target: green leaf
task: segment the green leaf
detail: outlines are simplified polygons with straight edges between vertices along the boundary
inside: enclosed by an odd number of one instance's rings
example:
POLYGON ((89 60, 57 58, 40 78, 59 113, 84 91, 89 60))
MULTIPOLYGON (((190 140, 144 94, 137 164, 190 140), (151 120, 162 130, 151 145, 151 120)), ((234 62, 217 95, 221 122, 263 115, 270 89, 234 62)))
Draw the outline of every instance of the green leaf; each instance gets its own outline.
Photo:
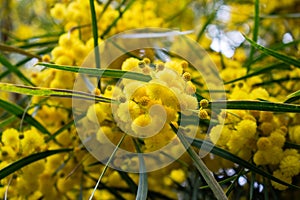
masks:
POLYGON ((4 91, 17 93, 21 94, 37 96, 50 97, 72 98, 76 98, 95 101, 96 102, 103 102, 107 103, 114 102, 114 100, 100 96, 96 96, 88 93, 77 91, 62 89, 55 89, 38 87, 34 87, 21 85, 4 83, 0 83, 0 90, 4 91))
MULTIPOLYGON (((32 58, 27 57, 21 60, 17 63, 16 62, 15 67, 17 67, 17 68, 21 66, 32 59, 32 58)), ((43 50, 37 52, 36 54, 39 55, 49 53, 53 48, 54 47, 49 47, 45 49, 41 49, 43 50)), ((0 74, 0 80, 5 77, 12 72, 9 70, 8 70, 4 71, 4 72, 0 74)))
MULTIPOLYGON (((283 43, 281 42, 274 45, 273 44, 271 48, 274 50, 279 50, 284 48, 287 47, 294 45, 297 45, 300 41, 300 40, 294 40, 294 41, 287 43, 283 43)), ((267 54, 263 54, 259 55, 250 62, 250 60, 244 64, 246 65, 244 66, 247 66, 257 62, 261 60, 267 56, 267 54)))
POLYGON ((45 158, 52 155, 60 153, 64 153, 72 151, 72 149, 60 149, 56 150, 51 150, 43 152, 32 154, 26 157, 14 162, 8 166, 0 170, 0 180, 4 178, 18 170, 34 162, 45 158))
MULTIPOLYGON (((100 58, 100 54, 98 46, 98 34, 97 19, 95 9, 94 0, 90 0, 89 2, 90 6, 91 17, 92 23, 92 28, 94 43, 94 52, 96 68, 99 69, 101 68, 100 63, 101 65, 100 58)), ((98 85, 97 87, 101 90, 101 82, 99 76, 97 81, 98 85)))
POLYGON ((147 175, 146 168, 143 156, 143 154, 139 146, 139 145, 136 140, 133 140, 137 151, 138 152, 139 166, 139 172, 140 170, 139 177, 138 189, 137 191, 136 200, 145 200, 147 199, 148 189, 148 179, 147 175))
POLYGON ((122 171, 118 171, 119 174, 123 181, 124 180, 127 184, 128 188, 130 189, 132 193, 136 193, 136 192, 138 188, 138 186, 136 184, 128 174, 127 172, 122 171))
POLYGON ((51 68, 62 70, 79 73, 88 75, 95 76, 95 77, 100 76, 104 78, 108 77, 109 78, 124 78, 141 81, 146 82, 150 81, 152 79, 150 76, 135 72, 126 71, 109 69, 86 68, 82 67, 68 66, 62 65, 58 65, 46 63, 38 63, 35 65, 39 65, 51 68))
POLYGON ((283 103, 277 103, 265 101, 249 100, 218 100, 220 101, 216 101, 210 102, 210 106, 211 106, 215 109, 230 109, 251 110, 268 111, 277 112, 285 112, 296 113, 300 113, 300 106, 298 105, 283 103))
POLYGON ((6 126, 14 121, 15 121, 16 117, 17 116, 12 116, 10 117, 9 117, 6 119, 0 122, 0 128, 2 128, 6 126))
POLYGON ((286 103, 291 103, 300 99, 300 90, 297 91, 287 96, 287 99, 283 102, 286 103))
POLYGON ((285 70, 289 70, 291 69, 290 66, 284 63, 281 62, 279 63, 272 64, 268 66, 257 70, 251 73, 249 73, 246 75, 239 78, 237 78, 233 80, 225 82, 224 84, 228 84, 232 83, 249 78, 255 76, 265 73, 269 73, 272 70, 276 69, 285 70))
POLYGON ((89 200, 92 200, 96 190, 97 190, 98 187, 101 182, 102 179, 108 168, 108 167, 110 164, 112 160, 116 153, 123 141, 126 136, 126 134, 123 134, 122 138, 120 140, 116 146, 114 150, 110 156, 102 172, 99 177, 95 186, 91 195, 90 196, 89 200))
POLYGON ((40 56, 29 52, 30 51, 26 51, 20 48, 8 45, 2 44, 0 42, 0 50, 5 51, 18 53, 26 56, 32 58, 36 58, 40 60, 41 58, 40 56))
POLYGON ((26 84, 34 86, 34 84, 25 76, 23 74, 17 67, 13 65, 1 54, 0 55, 0 63, 5 67, 12 72, 19 78, 25 83, 23 84, 26 84))
MULTIPOLYGON (((253 32, 253 36, 252 38, 254 42, 257 42, 259 29, 259 19, 260 21, 259 12, 259 0, 255 0, 254 7, 254 23, 253 32)), ((249 57, 249 61, 247 67, 247 74, 250 70, 251 65, 250 63, 252 62, 254 54, 254 46, 251 46, 250 54, 249 57)))
POLYGON ((47 143, 52 140, 55 140, 56 135, 57 136, 65 130, 69 128, 75 123, 74 120, 72 120, 66 124, 50 136, 45 140, 45 143, 47 143))
POLYGON ((56 39, 52 41, 47 40, 49 41, 40 41, 36 42, 28 43, 18 46, 20 48, 25 48, 23 49, 34 47, 39 47, 51 45, 57 45, 58 41, 58 39, 56 39))
POLYGON ((296 144, 289 142, 285 142, 284 147, 287 148, 291 148, 295 149, 300 150, 300 144, 296 144))
POLYGON ((201 29, 197 35, 196 40, 198 43, 199 41, 205 32, 208 25, 210 25, 212 22, 216 17, 217 9, 213 11, 208 17, 206 21, 203 25, 201 29))
MULTIPOLYGON (((0 100, 0 108, 1 108, 12 114, 21 119, 32 126, 33 126, 39 130, 41 132, 50 135, 49 131, 35 119, 30 115, 23 110, 23 108, 15 104, 5 101, 1 99, 0 100)), ((1 82, 0 84, 2 84, 1 82)), ((0 89, 1 91, 1 87, 0 89)))
POLYGON ((123 0, 119 5, 117 9, 115 9, 119 11, 119 14, 106 29, 105 32, 104 30, 100 37, 101 39, 105 39, 103 38, 110 32, 112 28, 116 26, 117 22, 121 19, 123 15, 131 6, 135 1, 136 0, 130 0, 129 2, 125 2, 128 0, 123 0), (123 9, 123 10, 120 9, 124 8, 123 9), (125 8, 124 6, 125 4, 125 8))
POLYGON ((264 53, 280 60, 283 61, 288 64, 294 65, 296 67, 300 68, 300 61, 296 59, 283 54, 279 53, 278 52, 268 48, 264 47, 260 45, 248 38, 244 35, 245 38, 250 44, 264 53))
POLYGON ((170 124, 170 125, 173 130, 177 135, 179 138, 181 142, 187 150, 187 151, 194 163, 197 169, 203 177, 214 194, 215 196, 218 200, 222 199, 227 200, 227 198, 223 190, 219 184, 215 179, 208 168, 207 168, 205 164, 194 150, 195 149, 191 148, 190 144, 187 139, 181 131, 176 129, 174 125, 172 124, 170 124))
POLYGON ((223 149, 222 149, 207 141, 196 139, 186 137, 188 141, 192 142, 192 145, 198 148, 202 148, 204 150, 210 150, 211 152, 212 153, 221 157, 228 160, 240 165, 241 166, 250 170, 265 177, 281 184, 291 187, 291 188, 300 189, 300 187, 298 186, 287 183, 281 180, 262 170, 256 166, 250 163, 231 153, 223 149))

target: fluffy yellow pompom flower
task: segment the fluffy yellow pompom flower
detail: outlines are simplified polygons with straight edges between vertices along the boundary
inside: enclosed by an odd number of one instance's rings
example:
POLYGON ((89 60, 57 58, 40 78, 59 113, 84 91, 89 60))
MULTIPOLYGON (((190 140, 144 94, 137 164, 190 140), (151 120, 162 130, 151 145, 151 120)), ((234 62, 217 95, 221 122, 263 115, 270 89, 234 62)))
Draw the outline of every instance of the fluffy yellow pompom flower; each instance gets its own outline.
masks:
POLYGON ((106 108, 101 105, 101 103, 96 103, 98 104, 94 104, 90 106, 87 112, 87 118, 91 121, 95 123, 99 123, 103 122, 106 118, 107 117, 107 113, 104 108, 106 108))
POLYGON ((254 137, 254 134, 255 136, 257 126, 255 122, 251 120, 245 119, 247 120, 242 120, 236 127, 237 131, 239 135, 246 138, 250 138, 254 137))
POLYGON ((295 125, 297 126, 293 126, 289 128, 289 132, 288 133, 290 138, 292 142, 294 142, 298 144, 300 144, 300 125, 295 125))
POLYGON ((267 150, 271 148, 272 147, 272 143, 268 137, 260 137, 257 142, 257 146, 258 150, 267 150))
POLYGON ((24 138, 21 140, 22 150, 25 155, 27 155, 37 150, 40 150, 44 143, 44 139, 42 135, 34 128, 32 128, 29 130, 24 132, 24 138))
POLYGON ((228 142, 230 138, 233 131, 228 128, 228 126, 216 125, 218 126, 213 127, 210 132, 210 138, 213 143, 218 145, 221 146, 225 146, 228 142))
POLYGON ((293 156, 287 156, 282 159, 280 163, 280 169, 282 173, 286 176, 294 176, 299 174, 300 172, 300 161, 299 157, 293 156))
MULTIPOLYGON (((290 184, 292 183, 292 179, 291 176, 287 176, 283 174, 280 170, 277 170, 273 172, 273 176, 285 182, 290 184)), ((289 187, 278 183, 274 181, 271 181, 271 183, 273 186, 275 188, 279 190, 285 190, 289 187)))
POLYGON ((143 114, 145 115, 141 115, 136 118, 135 119, 132 124, 131 127, 135 134, 139 137, 149 137, 149 136, 157 134, 163 127, 164 126, 164 122, 160 122, 160 120, 158 117, 158 115, 155 115, 151 116, 147 114, 143 114))
POLYGON ((121 67, 122 70, 126 71, 130 71, 134 69, 135 68, 137 68, 140 61, 140 60, 131 57, 131 58, 126 59, 123 63, 121 67))
POLYGON ((284 144, 286 139, 285 138, 280 132, 276 131, 272 132, 270 136, 269 137, 269 138, 273 145, 281 148, 281 146, 282 148, 284 144))
POLYGON ((0 159, 3 161, 7 160, 11 160, 15 159, 16 155, 16 152, 12 149, 13 148, 9 146, 5 146, 1 148, 0 151, 0 159))
POLYGON ((185 170, 179 169, 175 169, 171 171, 170 176, 171 179, 178 183, 183 183, 186 179, 186 175, 184 171, 185 170))
POLYGON ((50 10, 50 13, 52 17, 58 20, 63 20, 66 14, 66 12, 67 10, 65 5, 61 3, 56 3, 54 7, 50 10))
POLYGON ((9 146, 10 146, 16 150, 18 149, 19 143, 19 133, 16 129, 10 128, 8 129, 6 129, 2 134, 2 139, 1 139, 4 145, 9 146))

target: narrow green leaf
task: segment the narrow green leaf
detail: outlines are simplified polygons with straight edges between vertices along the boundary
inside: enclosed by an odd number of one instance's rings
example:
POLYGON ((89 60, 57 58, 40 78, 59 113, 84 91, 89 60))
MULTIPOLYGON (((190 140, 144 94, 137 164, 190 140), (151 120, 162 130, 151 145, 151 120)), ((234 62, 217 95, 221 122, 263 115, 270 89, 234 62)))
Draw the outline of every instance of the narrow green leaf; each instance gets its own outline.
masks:
POLYGON ((100 96, 96 96, 88 93, 77 91, 62 89, 55 89, 38 87, 34 87, 21 85, 4 83, 0 83, 0 90, 4 91, 17 93, 21 94, 37 96, 50 97, 72 98, 76 98, 81 99, 90 100, 98 102, 103 102, 107 103, 114 102, 114 100, 100 96))
MULTIPOLYGON (((254 42, 257 42, 258 38, 259 24, 260 17, 259 16, 259 0, 255 0, 254 7, 254 23, 253 32, 253 36, 252 38, 254 42)), ((254 46, 251 46, 248 65, 247 66, 247 74, 250 71, 251 63, 253 59, 255 48, 254 50, 254 46)))
POLYGON ((75 123, 74 120, 72 120, 66 124, 50 136, 45 140, 45 143, 47 143, 52 140, 54 140, 56 136, 57 136, 65 130, 69 128, 75 123))
POLYGON ((256 176, 255 172, 251 172, 250 186, 250 190, 249 194, 250 192, 249 196, 250 194, 249 199, 253 199, 254 192, 254 188, 255 176, 256 176))
POLYGON ((131 6, 135 1, 136 0, 132 0, 127 3, 125 2, 128 0, 123 0, 120 4, 117 9, 119 12, 118 18, 117 16, 112 22, 101 35, 100 38, 103 39, 104 39, 105 36, 110 32, 112 28, 116 26, 117 22, 121 19, 123 15, 131 6), (123 8, 123 7, 125 4, 125 7, 123 8), (123 10, 121 10, 122 8, 124 9, 123 10))
POLYGON ((226 190, 226 194, 228 197, 233 190, 234 190, 239 178, 243 173, 244 172, 244 168, 241 169, 241 171, 240 169, 238 173, 235 177, 235 178, 231 183, 226 190))
MULTIPOLYGON (((223 180, 218 182, 220 185, 235 181, 239 175, 237 174, 234 175, 229 177, 223 180)), ((206 189, 210 187, 207 185, 199 187, 201 189, 206 189)), ((243 175, 244 175, 250 172, 248 171, 242 171, 244 172, 240 174, 243 175)))
POLYGON ((300 99, 300 90, 297 91, 287 96, 287 99, 283 102, 286 103, 291 103, 300 99))
POLYGON ((289 142, 285 142, 284 147, 287 148, 291 148, 295 149, 300 150, 300 144, 296 144, 289 142))
MULTIPOLYGON (((31 60, 31 58, 27 57, 21 60, 17 63, 16 62, 15 67, 19 68, 21 66, 27 62, 31 60)), ((51 52, 51 50, 54 48, 52 47, 47 47, 49 48, 43 49, 40 51, 36 52, 37 55, 39 55, 51 52)), ((5 77, 12 72, 9 70, 8 70, 4 71, 4 72, 0 74, 0 80, 5 77)))
POLYGON ((95 77, 100 76, 104 78, 108 78, 106 77, 113 78, 124 78, 136 80, 146 82, 150 81, 152 79, 150 76, 135 72, 126 71, 109 69, 86 68, 80 67, 70 66, 60 65, 45 63, 38 63, 35 65, 39 65, 51 68, 68 71, 73 72, 90 75, 95 77))
POLYGON ((280 60, 283 61, 288 64, 294 65, 296 67, 300 68, 300 61, 296 59, 283 54, 279 53, 278 52, 268 48, 262 46, 258 44, 252 40, 248 38, 244 35, 245 38, 250 44, 264 53, 280 60))
POLYGON ((58 43, 58 39, 56 39, 52 41, 47 40, 49 41, 42 41, 34 42, 23 44, 17 47, 21 48, 25 48, 23 49, 27 48, 36 47, 41 47, 51 45, 57 44, 58 43))
POLYGON ((290 81, 300 81, 300 77, 296 77, 292 78, 288 77, 283 77, 285 78, 273 79, 264 81, 261 83, 254 84, 253 86, 259 86, 270 85, 279 84, 283 82, 290 81))
POLYGON ((116 153, 123 141, 126 136, 126 134, 123 134, 122 138, 120 140, 116 146, 114 150, 110 156, 101 174, 98 179, 96 184, 90 197, 89 200, 92 200, 94 196, 94 194, 98 187, 101 182, 102 179, 108 168, 108 167, 110 164, 112 160, 116 153))
POLYGON ((52 155, 60 153, 64 153, 72 151, 72 149, 60 149, 56 150, 51 150, 43 152, 32 154, 26 157, 14 162, 8 166, 0 170, 0 180, 15 172, 25 166, 29 165, 29 164, 34 162, 45 158, 52 155))
POLYGON ((230 161, 231 161, 239 165, 265 177, 281 184, 291 187, 291 188, 300 189, 300 187, 295 185, 290 184, 283 181, 262 170, 256 166, 250 163, 231 153, 223 149, 222 149, 207 141, 196 139, 186 137, 187 140, 193 143, 192 144, 192 145, 198 148, 202 148, 204 150, 210 150, 211 152, 212 153, 230 161))
POLYGON ((176 133, 179 138, 181 142, 187 150, 187 151, 194 163, 194 164, 198 170, 205 180, 217 199, 220 200, 227 200, 227 196, 225 194, 223 190, 219 184, 215 179, 208 168, 207 168, 205 164, 202 160, 190 145, 190 144, 187 139, 181 131, 176 129, 174 125, 172 124, 170 124, 172 129, 176 133))
POLYGON ((18 53, 26 56, 32 58, 36 58, 40 60, 41 58, 40 56, 29 52, 30 51, 26 51, 20 48, 8 45, 2 44, 0 42, 0 50, 5 51, 18 53))
POLYGON ((198 43, 199 41, 204 33, 205 33, 207 26, 210 25, 215 18, 216 17, 217 9, 213 11, 208 17, 206 21, 203 25, 201 29, 197 35, 196 40, 198 43))
POLYGON ((300 113, 300 106, 298 105, 283 103, 277 103, 265 101, 249 100, 218 100, 220 101, 216 101, 210 102, 210 106, 213 106, 214 109, 218 108, 221 109, 231 109, 250 110, 268 111, 277 112, 285 112, 296 113, 300 113))
POLYGON ((34 84, 25 76, 23 74, 17 67, 13 65, 1 54, 0 55, 0 63, 5 67, 12 72, 19 78, 25 83, 23 84, 26 84, 34 86, 34 84))
MULTIPOLYGON (((92 28, 94 43, 94 52, 96 68, 99 69, 101 68, 100 64, 100 54, 98 46, 98 30, 96 14, 95 9, 94 0, 90 0, 89 2, 90 4, 90 8, 92 24, 92 28)), ((98 82, 97 88, 99 88, 101 92, 101 84, 100 77, 97 77, 97 84, 98 82)))
POLYGON ((291 69, 290 66, 284 63, 281 62, 279 63, 272 64, 268 66, 254 71, 254 72, 246 74, 246 75, 235 79, 230 81, 225 82, 224 84, 228 84, 232 83, 249 78, 255 76, 265 73, 267 73, 275 69, 285 70, 289 70, 291 69))
POLYGON ((0 122, 0 128, 2 128, 6 126, 14 121, 15 121, 16 117, 17 116, 12 116, 0 122))
POLYGON ((132 193, 136 193, 138 188, 138 186, 136 184, 128 174, 127 172, 122 171, 118 171, 119 174, 123 181, 124 180, 127 184, 128 188, 130 189, 132 193))
MULTIPOLYGON (((280 42, 279 44, 271 45, 273 46, 269 48, 272 48, 274 50, 279 50, 284 48, 287 47, 294 45, 297 45, 300 41, 300 40, 295 40, 293 41, 288 43, 284 43, 280 42)), ((250 60, 247 62, 246 62, 245 66, 247 66, 257 62, 261 60, 267 56, 267 54, 263 54, 259 55, 250 62, 250 60)))
MULTIPOLYGON (((14 115, 19 118, 24 120, 24 121, 32 126, 33 126, 39 130, 41 132, 50 135, 49 131, 35 119, 30 115, 27 113, 24 114, 25 111, 19 106, 15 104, 5 101, 1 99, 0 100, 0 108, 1 108, 14 115)), ((1 87, 0 89, 1 91, 1 87)))
POLYGON ((142 152, 137 141, 133 139, 136 149, 138 153, 139 165, 139 172, 140 170, 139 177, 138 189, 137 191, 136 200, 145 200, 147 199, 148 189, 148 179, 146 169, 145 163, 142 152))

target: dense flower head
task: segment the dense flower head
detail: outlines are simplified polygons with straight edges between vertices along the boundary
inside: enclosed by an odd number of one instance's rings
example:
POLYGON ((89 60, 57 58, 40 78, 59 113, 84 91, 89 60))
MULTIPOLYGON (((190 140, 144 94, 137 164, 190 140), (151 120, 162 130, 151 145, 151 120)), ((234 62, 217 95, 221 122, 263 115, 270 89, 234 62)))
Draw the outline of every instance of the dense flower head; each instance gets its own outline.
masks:
MULTIPOLYGON (((89 199, 101 171, 106 169, 101 163, 84 148, 91 140, 95 141, 105 161, 110 160, 111 153, 100 148, 110 142, 116 146, 124 138, 118 149, 136 153, 136 144, 140 144, 140 151, 151 154, 171 144, 170 154, 147 160, 147 169, 155 166, 172 156, 178 157, 175 162, 158 171, 147 173, 149 197, 155 199, 156 195, 164 199, 189 199, 191 193, 207 194, 203 187, 205 182, 194 170, 194 166, 175 132, 174 127, 190 138, 198 138, 192 145, 196 146, 204 140, 222 149, 206 155, 203 159, 219 181, 231 176, 231 170, 237 175, 237 169, 244 166, 215 155, 221 152, 227 156, 233 154, 287 183, 298 185, 300 170, 300 114, 278 110, 271 106, 273 102, 279 102, 282 107, 290 94, 300 90, 300 70, 297 62, 300 54, 298 5, 296 0, 279 1, 275 0, 247 1, 243 2, 225 1, 158 0, 134 1, 94 1, 97 28, 92 22, 91 1, 83 0, 10 1, 4 0, 0 9, 1 45, 1 81, 27 84, 38 87, 31 90, 36 96, 15 95, 0 91, 1 101, 13 102, 28 113, 22 115, 1 104, 0 113, 0 170, 39 156, 43 158, 25 165, 0 180, 0 198, 18 199, 89 199), (127 30, 144 27, 165 27, 174 28, 203 47, 209 55, 200 58, 203 64, 194 66, 179 55, 173 55, 168 48, 162 50, 167 54, 161 56, 155 47, 127 52, 106 67, 147 76, 152 79, 147 82, 124 78, 117 82, 115 78, 101 78, 99 84, 82 81, 82 86, 88 86, 89 96, 111 99, 113 103, 91 102, 81 105, 84 113, 74 125, 74 115, 78 108, 72 110, 72 99, 51 97, 53 91, 74 92, 74 83, 80 75, 62 70, 29 66, 37 60, 61 66, 82 66, 86 57, 95 49, 95 27, 98 33, 98 45, 111 36, 127 30), (251 45, 245 44, 241 32, 262 46, 273 49, 283 55, 269 54, 267 50, 262 54, 251 45), (233 109, 212 109, 214 101, 232 102, 233 109), (219 90, 209 90, 209 86, 217 86, 224 83, 226 95, 221 96, 219 90), (212 73, 220 74, 219 82, 207 83, 212 73), (242 100, 258 103, 258 107, 245 108, 242 100), (42 157, 53 150, 65 151, 50 156, 42 157), (219 71, 210 72, 210 59, 219 71), (46 91, 51 93, 42 98, 38 90, 46 91), (31 83, 20 75, 26 76, 30 73, 31 83), (238 110, 235 105, 243 107, 238 110), (192 123, 195 118, 200 121, 192 123)), ((115 170, 108 168, 94 194, 94 199, 135 199, 136 186, 139 182, 139 175, 115 170)), ((248 182, 244 185, 238 183, 236 188, 246 190, 253 188, 260 196, 263 192, 258 191, 263 184, 264 195, 271 190, 268 184, 277 190, 287 190, 288 186, 257 176, 255 181, 248 174, 248 169, 241 172, 248 182)), ((125 156, 117 150, 109 165, 119 166, 126 172, 132 166, 139 168, 140 162, 138 157, 125 156)), ((296 101, 291 102, 297 107, 299 94, 294 93, 296 101)), ((31 89, 20 87, 21 93, 31 89)), ((181 50, 182 46, 174 44, 175 49, 181 50)), ((231 184, 225 181, 224 189, 231 184)), ((194 49, 188 49, 192 55, 194 49)), ((167 43, 174 43, 171 38, 167 43)), ((103 51, 110 51, 106 46, 103 51)))

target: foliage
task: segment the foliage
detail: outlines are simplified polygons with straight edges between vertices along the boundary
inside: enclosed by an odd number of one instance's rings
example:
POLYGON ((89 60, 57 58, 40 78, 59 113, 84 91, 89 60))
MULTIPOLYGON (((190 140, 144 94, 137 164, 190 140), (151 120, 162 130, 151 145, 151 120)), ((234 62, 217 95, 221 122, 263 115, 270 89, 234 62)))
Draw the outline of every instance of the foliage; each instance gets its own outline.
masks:
MULTIPOLYGON (((0 136, 0 197, 5 199, 214 199, 289 199, 299 196, 300 190, 300 58, 299 4, 297 0, 281 1, 256 0, 252 1, 176 0, 103 0, 45 0, 41 1, 23 0, 1 0, 0 17, 0 136), (183 35, 190 54, 204 60, 201 74, 196 66, 187 59, 175 54, 171 49, 184 49, 171 40, 164 45, 172 48, 148 48, 126 51, 103 69, 103 58, 99 57, 99 51, 109 51, 110 47, 96 48, 113 36, 127 30, 162 26, 166 31, 157 34, 171 36, 183 35), (105 137, 116 147, 110 151, 100 149, 97 155, 89 145, 90 139, 101 148, 105 146, 105 137), (174 144, 168 153, 154 159, 146 154, 157 151, 170 143, 174 144), (189 41, 189 39, 205 49, 209 59, 205 60, 189 41), (124 149, 139 156, 124 157, 118 149, 124 149), (172 159, 168 165, 154 171, 150 169, 172 159), (220 81, 211 85, 206 82, 216 78, 220 81), (211 61, 218 69, 209 71, 211 61), (86 63, 89 56, 96 64, 86 63), (220 82, 224 85, 224 91, 217 87, 220 82), (76 84, 85 88, 80 91, 76 84)), ((131 33, 127 37, 138 38, 143 34, 131 33)), ((147 37, 154 38, 156 33, 150 31, 147 37)))

